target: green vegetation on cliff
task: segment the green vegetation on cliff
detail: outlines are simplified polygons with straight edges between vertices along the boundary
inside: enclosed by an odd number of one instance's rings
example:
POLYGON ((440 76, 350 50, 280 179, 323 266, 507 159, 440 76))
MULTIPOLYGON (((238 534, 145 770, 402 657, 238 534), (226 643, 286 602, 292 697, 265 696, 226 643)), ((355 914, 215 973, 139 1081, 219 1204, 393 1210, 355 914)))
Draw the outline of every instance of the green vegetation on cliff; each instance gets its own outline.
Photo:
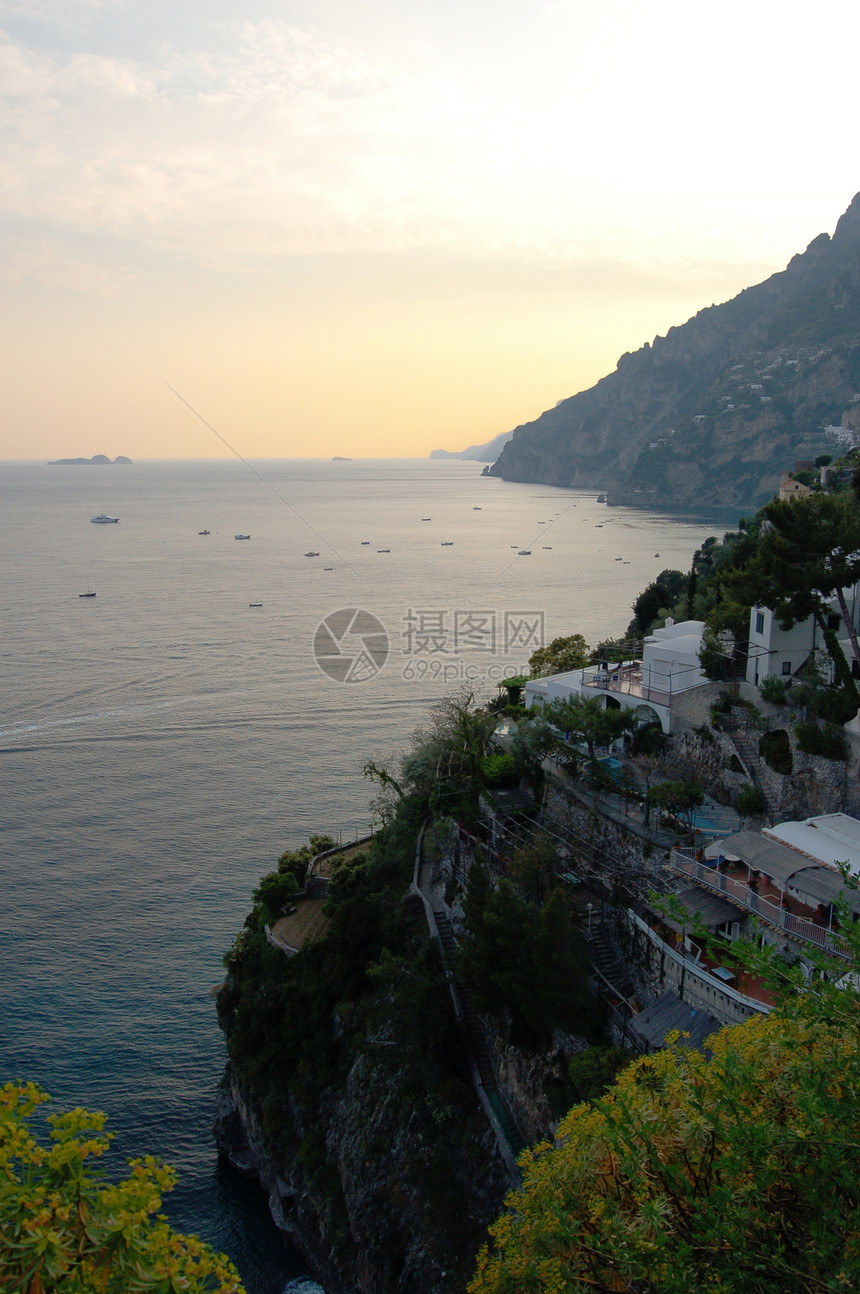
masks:
POLYGON ((323 1237, 347 1282, 371 1264, 373 1288, 420 1291, 449 1272, 450 1288, 460 1286, 503 1193, 505 1176, 492 1154, 485 1121, 475 1096, 439 952, 429 940, 421 901, 407 895, 423 804, 407 798, 392 820, 361 855, 335 874, 328 899, 330 924, 324 937, 290 958, 266 940, 261 893, 226 963, 228 973, 218 1004, 234 1080, 259 1119, 266 1159, 304 1195, 300 1224, 323 1237))

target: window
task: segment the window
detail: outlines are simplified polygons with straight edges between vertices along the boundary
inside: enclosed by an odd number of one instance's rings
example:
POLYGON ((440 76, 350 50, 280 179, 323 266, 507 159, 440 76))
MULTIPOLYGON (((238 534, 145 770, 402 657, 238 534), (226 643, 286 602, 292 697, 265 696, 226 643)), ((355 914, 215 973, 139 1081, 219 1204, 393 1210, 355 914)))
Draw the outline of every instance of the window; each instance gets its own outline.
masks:
POLYGON ((791 676, 791 661, 783 661, 781 667, 781 672, 783 676, 791 676))
POLYGON ((765 618, 763 612, 756 612, 755 631, 758 634, 764 634, 764 622, 765 618))

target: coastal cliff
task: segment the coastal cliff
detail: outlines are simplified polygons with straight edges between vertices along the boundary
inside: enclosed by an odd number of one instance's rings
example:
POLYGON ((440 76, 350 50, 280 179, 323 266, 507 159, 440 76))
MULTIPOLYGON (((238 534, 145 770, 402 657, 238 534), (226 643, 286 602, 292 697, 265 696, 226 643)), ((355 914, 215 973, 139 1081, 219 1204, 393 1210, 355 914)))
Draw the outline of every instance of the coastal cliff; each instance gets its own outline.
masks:
POLYGON ((447 1294, 463 1289, 489 1225, 511 1182, 471 1083, 465 1051, 438 951, 430 943, 421 905, 407 896, 415 830, 398 823, 331 882, 330 924, 324 937, 290 958, 267 941, 264 926, 273 914, 261 893, 227 962, 228 977, 219 995, 219 1015, 230 1057, 216 1127, 218 1147, 242 1171, 256 1177, 268 1192, 275 1220, 329 1292, 447 1294))
POLYGON ((750 510, 766 502, 777 488, 780 470, 792 470, 797 459, 837 452, 832 426, 860 433, 860 194, 840 220, 832 238, 822 233, 782 271, 725 303, 702 310, 688 322, 619 359, 615 373, 516 429, 488 474, 512 480, 607 492, 608 501, 666 509, 713 507, 750 510))

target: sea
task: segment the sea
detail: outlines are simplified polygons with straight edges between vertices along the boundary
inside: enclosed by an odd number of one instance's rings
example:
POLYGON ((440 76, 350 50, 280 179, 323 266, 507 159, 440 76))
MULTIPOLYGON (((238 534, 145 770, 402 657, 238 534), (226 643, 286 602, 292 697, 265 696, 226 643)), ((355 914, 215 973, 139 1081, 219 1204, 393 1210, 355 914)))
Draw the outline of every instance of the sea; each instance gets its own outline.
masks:
POLYGON ((0 1081, 34 1079, 52 1094, 54 1110, 79 1106, 106 1111, 115 1139, 107 1166, 118 1175, 129 1158, 153 1152, 177 1167, 180 1178, 165 1207, 176 1228, 197 1233, 236 1262, 249 1294, 307 1294, 319 1288, 282 1244, 270 1220, 263 1192, 219 1161, 210 1131, 225 1055, 212 996, 223 976, 222 958, 242 925, 254 886, 283 852, 321 831, 347 841, 371 829, 373 787, 361 773, 366 759, 396 761, 436 700, 459 687, 494 696, 500 679, 522 671, 538 644, 577 631, 592 643, 624 632, 635 596, 664 568, 687 569, 696 546, 728 523, 601 505, 589 494, 482 477, 480 465, 456 460, 231 461, 144 461, 125 466, 0 465, 3 530, 0 735, 0 1081), (92 524, 103 513, 119 522, 92 524))

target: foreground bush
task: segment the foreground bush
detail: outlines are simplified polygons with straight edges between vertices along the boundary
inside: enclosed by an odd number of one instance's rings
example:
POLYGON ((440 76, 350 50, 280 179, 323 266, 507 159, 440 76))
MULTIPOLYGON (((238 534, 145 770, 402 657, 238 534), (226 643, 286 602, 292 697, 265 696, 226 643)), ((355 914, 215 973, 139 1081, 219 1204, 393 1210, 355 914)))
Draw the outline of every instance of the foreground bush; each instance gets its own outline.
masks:
POLYGON ((606 1098, 574 1108, 560 1125, 556 1142, 523 1155, 524 1187, 509 1198, 510 1209, 491 1229, 493 1245, 482 1252, 469 1294, 585 1294, 597 1290, 644 1294, 782 1294, 786 1292, 843 1291, 860 1289, 860 1178, 855 1151, 860 1133, 860 1012, 856 990, 826 987, 817 998, 815 989, 784 1010, 723 1031, 711 1039, 712 1059, 680 1046, 642 1059, 626 1070, 606 1098))
POLYGON ((119 1294, 243 1294, 234 1267, 197 1238, 176 1234, 159 1213, 162 1193, 175 1185, 175 1171, 152 1158, 130 1161, 131 1177, 115 1185, 105 1179, 89 1164, 107 1151, 111 1137, 102 1132, 106 1116, 78 1109, 48 1118, 50 1145, 44 1145, 31 1132, 30 1117, 50 1097, 34 1084, 6 1084, 0 1091, 0 1290, 29 1294, 119 1294))

